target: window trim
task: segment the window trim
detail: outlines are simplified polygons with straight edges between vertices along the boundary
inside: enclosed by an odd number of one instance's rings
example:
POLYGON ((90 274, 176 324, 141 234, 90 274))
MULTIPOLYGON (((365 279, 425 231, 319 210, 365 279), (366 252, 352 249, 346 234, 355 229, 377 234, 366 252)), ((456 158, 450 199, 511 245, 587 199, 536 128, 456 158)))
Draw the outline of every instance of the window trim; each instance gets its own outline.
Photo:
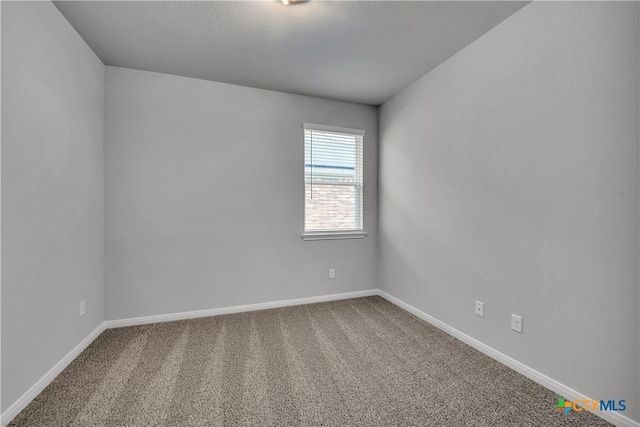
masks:
POLYGON ((303 125, 303 130, 310 130, 330 132, 345 134, 350 134, 364 137, 366 132, 364 130, 353 128, 340 127, 323 125, 318 124, 306 123, 306 121, 303 125))
MULTIPOLYGON (((363 203, 362 208, 362 230, 341 230, 319 231, 305 231, 306 204, 303 208, 303 231, 301 235, 303 241, 327 240, 362 239, 368 235, 364 228, 364 194, 361 195, 363 203)), ((349 134, 362 137, 362 146, 364 150, 364 142, 365 130, 360 129, 323 125, 303 122, 303 131, 309 130, 314 131, 332 132, 340 134, 349 134)), ((303 181, 306 189, 306 180, 305 171, 303 167, 303 181)), ((303 144, 304 142, 304 131, 303 133, 303 144)), ((364 169, 364 158, 362 165, 364 169)), ((303 196, 303 201, 306 199, 303 196)), ((361 184, 364 186, 364 182, 361 184)), ((363 173, 364 180, 364 170, 363 173)))
POLYGON ((321 240, 332 240, 355 239, 362 239, 367 236, 367 232, 363 230, 357 230, 353 231, 341 231, 319 232, 307 232, 301 234, 302 240, 306 241, 321 240))

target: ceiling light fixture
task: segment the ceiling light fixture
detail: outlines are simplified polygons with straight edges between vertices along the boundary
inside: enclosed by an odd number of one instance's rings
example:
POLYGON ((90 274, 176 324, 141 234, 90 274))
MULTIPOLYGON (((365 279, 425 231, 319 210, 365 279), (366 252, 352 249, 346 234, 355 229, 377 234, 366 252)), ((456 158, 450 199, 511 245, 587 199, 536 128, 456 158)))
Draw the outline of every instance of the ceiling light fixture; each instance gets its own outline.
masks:
POLYGON ((293 4, 302 3, 307 1, 309 0, 280 0, 281 3, 286 6, 289 5, 293 4))

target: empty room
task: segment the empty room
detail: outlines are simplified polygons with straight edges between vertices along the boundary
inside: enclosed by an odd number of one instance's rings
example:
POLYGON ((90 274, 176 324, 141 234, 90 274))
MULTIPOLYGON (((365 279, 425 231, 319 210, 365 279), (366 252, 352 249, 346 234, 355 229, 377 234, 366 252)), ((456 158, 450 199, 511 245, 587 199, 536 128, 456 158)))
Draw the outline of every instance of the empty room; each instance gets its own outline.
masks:
POLYGON ((333 1, 311 0, 213 1, 24 1, 0 1, 1 137, 1 426, 608 426, 640 427, 640 3, 635 1, 333 1))

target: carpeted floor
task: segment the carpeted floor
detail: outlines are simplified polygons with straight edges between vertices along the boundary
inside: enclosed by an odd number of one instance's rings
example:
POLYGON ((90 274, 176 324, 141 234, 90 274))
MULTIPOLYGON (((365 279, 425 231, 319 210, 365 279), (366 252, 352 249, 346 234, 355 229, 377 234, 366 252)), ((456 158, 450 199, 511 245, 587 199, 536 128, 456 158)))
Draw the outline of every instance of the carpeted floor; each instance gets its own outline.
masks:
POLYGON ((557 395, 379 297, 368 297, 349 300, 108 330, 101 335, 23 411, 14 420, 9 426, 241 426, 578 426, 610 425, 587 412, 563 414, 553 410, 557 395))

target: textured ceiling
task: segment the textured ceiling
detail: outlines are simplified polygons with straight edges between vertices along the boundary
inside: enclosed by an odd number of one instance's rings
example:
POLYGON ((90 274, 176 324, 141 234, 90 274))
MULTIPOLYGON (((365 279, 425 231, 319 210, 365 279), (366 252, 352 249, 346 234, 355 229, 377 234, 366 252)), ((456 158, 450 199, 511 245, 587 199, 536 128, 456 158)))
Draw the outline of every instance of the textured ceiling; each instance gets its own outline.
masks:
POLYGON ((260 88, 374 105, 378 105, 463 48, 523 6, 527 2, 443 2, 313 1, 287 6, 273 0, 256 2, 124 1, 56 1, 56 5, 105 64, 204 79, 260 88))

